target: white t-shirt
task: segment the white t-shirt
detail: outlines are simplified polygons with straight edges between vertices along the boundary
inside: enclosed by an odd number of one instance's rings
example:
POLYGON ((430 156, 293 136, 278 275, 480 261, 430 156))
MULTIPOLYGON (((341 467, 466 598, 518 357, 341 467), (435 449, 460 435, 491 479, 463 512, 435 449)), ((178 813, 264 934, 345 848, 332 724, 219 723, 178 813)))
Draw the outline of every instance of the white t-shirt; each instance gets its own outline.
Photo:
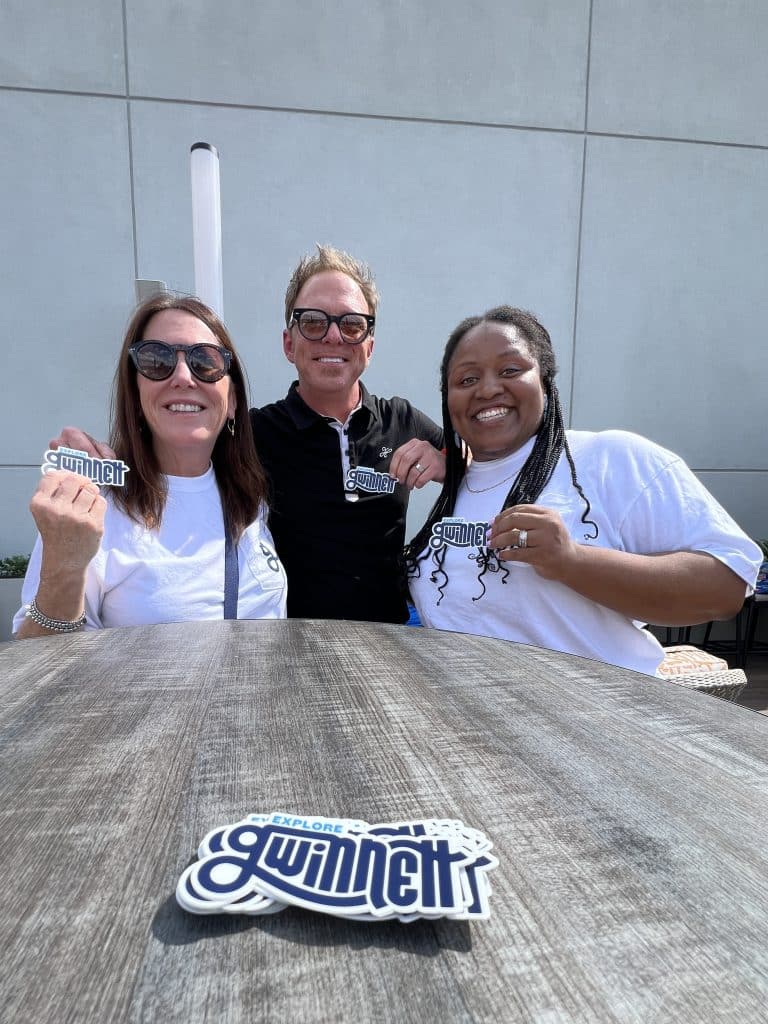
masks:
MULTIPOLYGON (((567 460, 563 452, 551 480, 535 503, 559 512, 573 540, 586 545, 644 554, 683 550, 709 552, 745 580, 745 595, 754 584, 761 559, 760 551, 678 456, 637 435, 622 431, 589 432, 567 431, 578 480, 592 507, 587 518, 598 524, 598 536, 593 539, 594 527, 580 520, 586 506, 573 485, 567 460)), ((642 624, 579 595, 564 584, 542 578, 527 564, 502 562, 498 571, 483 572, 478 562, 479 548, 447 545, 442 575, 431 554, 419 563, 420 575, 410 580, 410 591, 425 626, 501 638, 575 654, 654 675, 664 655, 660 644, 642 624)), ((533 438, 522 449, 501 460, 472 463, 460 487, 453 516, 475 523, 489 523, 498 514, 515 477, 533 448, 533 438)))
MULTIPOLYGON (((224 586, 224 527, 220 496, 212 466, 202 477, 167 477, 168 495, 159 530, 151 530, 134 522, 108 499, 102 545, 88 567, 85 594, 86 629, 223 618, 224 586)), ((245 531, 238 544, 239 581, 238 618, 281 618, 286 616, 287 581, 265 520, 265 509, 245 531)), ((22 589, 22 605, 27 606, 37 592, 43 545, 38 536, 22 589)), ((14 616, 14 632, 21 626, 26 610, 23 606, 14 616)))

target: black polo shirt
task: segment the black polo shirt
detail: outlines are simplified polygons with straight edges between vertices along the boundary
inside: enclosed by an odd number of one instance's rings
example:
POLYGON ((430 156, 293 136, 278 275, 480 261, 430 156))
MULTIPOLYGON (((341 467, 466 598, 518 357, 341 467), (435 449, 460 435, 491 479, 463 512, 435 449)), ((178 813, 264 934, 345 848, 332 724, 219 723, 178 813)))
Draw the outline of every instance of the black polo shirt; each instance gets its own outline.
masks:
MULTIPOLYGON (((310 409, 298 394, 295 381, 285 399, 250 413, 258 453, 270 480, 270 529, 288 577, 288 616, 404 623, 408 617, 401 562, 409 490, 397 483, 393 494, 358 493, 356 502, 346 499, 338 433, 323 416, 310 409)), ((344 440, 348 442, 350 467, 362 466, 386 473, 393 451, 412 438, 424 439, 439 448, 443 445, 442 429, 402 398, 381 399, 369 394, 361 383, 362 406, 352 414, 344 440)))

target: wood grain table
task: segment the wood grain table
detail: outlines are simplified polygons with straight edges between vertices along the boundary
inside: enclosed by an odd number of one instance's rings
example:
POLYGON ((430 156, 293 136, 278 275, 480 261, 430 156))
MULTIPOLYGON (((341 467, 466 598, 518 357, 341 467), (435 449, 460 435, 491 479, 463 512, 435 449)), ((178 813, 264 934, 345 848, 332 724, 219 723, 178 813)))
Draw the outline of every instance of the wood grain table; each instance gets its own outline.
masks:
POLYGON ((7 1022, 406 1022, 759 1022, 768 1020, 768 718, 697 692, 597 663, 501 641, 390 625, 298 620, 184 624, 126 629, 0 644, 0 785, 2 909, 0 913, 0 1017, 7 1022), (459 818, 491 836, 500 865, 491 875, 491 918, 486 921, 351 922, 294 908, 265 918, 189 915, 175 904, 174 886, 206 831, 253 813, 279 810, 384 821, 422 817, 459 818))

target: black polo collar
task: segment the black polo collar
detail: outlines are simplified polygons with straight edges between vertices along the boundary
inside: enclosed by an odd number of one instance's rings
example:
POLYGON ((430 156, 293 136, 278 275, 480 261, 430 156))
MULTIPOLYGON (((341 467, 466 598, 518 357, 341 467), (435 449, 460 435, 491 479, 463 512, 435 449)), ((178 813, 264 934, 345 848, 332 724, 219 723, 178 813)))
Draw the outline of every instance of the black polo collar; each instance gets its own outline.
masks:
MULTIPOLYGON (((285 406, 297 430, 305 430, 314 426, 319 422, 326 423, 334 419, 318 413, 307 405, 298 392, 298 381, 293 381, 285 400, 285 406)), ((365 409, 369 418, 375 415, 374 398, 369 394, 362 381, 358 381, 361 391, 361 406, 354 412, 358 413, 365 409)))

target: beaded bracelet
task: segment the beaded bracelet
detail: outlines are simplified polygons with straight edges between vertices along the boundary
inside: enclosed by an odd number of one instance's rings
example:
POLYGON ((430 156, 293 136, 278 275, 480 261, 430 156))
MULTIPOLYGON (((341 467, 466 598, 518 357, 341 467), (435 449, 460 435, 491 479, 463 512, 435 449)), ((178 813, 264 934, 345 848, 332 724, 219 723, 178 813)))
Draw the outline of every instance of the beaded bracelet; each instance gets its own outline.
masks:
POLYGON ((86 618, 85 611, 77 620, 65 620, 53 618, 46 615, 40 611, 36 604, 36 599, 33 599, 31 603, 27 608, 26 615, 39 625, 54 632, 65 633, 75 632, 81 629, 86 623, 86 618))

